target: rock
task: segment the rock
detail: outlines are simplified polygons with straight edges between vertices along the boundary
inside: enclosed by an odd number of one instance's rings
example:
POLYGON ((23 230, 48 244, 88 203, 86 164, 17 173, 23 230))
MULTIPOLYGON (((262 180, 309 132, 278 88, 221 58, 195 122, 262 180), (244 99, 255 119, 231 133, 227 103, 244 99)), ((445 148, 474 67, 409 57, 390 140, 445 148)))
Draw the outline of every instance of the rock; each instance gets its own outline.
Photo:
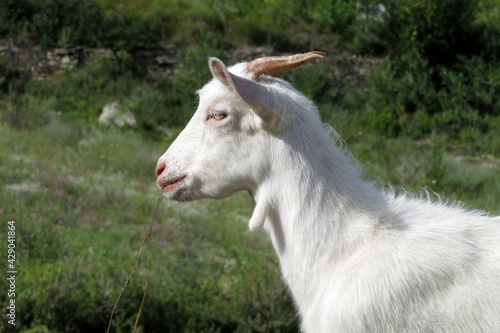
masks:
POLYGON ((154 48, 146 49, 136 48, 129 53, 132 57, 134 65, 134 70, 138 73, 144 75, 153 72, 161 72, 173 75, 178 67, 177 58, 178 50, 173 46, 158 46, 154 48))
POLYGON ((171 127, 161 127, 161 128, 166 136, 168 137, 166 138, 169 138, 173 136, 173 131, 171 127))
MULTIPOLYGON (((65 68, 71 69, 83 67, 94 60, 106 57, 111 61, 115 61, 126 54, 122 51, 118 52, 104 48, 89 48, 82 46, 67 48, 55 48, 48 50, 44 50, 40 47, 29 42, 19 45, 14 45, 6 39, 0 39, 0 59, 5 62, 10 70, 19 73, 27 73, 29 78, 38 79, 45 79, 65 68)), ((356 56, 332 48, 327 50, 328 56, 320 62, 328 67, 328 74, 332 85, 338 88, 339 94, 345 94, 351 85, 365 89, 367 85, 366 78, 379 64, 382 59, 356 56)), ((138 48, 130 51, 129 55, 132 61, 132 68, 135 73, 154 79, 157 83, 167 78, 174 78, 179 68, 178 57, 180 50, 173 44, 160 44, 155 47, 147 49, 138 48)), ((293 54, 280 52, 271 47, 255 46, 240 46, 228 52, 226 56, 227 64, 232 64, 272 55, 288 55, 293 54)), ((118 127, 127 124, 125 113, 120 119, 116 120, 118 127)), ((383 13, 384 8, 378 7, 373 9, 375 13, 383 13)), ((128 121, 135 123, 132 115, 128 121)), ((107 107, 115 104, 111 103, 107 107)))
POLYGON ((162 55, 164 56, 157 56, 156 58, 156 62, 161 66, 163 65, 172 66, 176 65, 176 61, 175 57, 168 56, 162 55))
POLYGON ((98 123, 106 125, 111 125, 113 124, 121 128, 126 124, 127 126, 132 127, 137 127, 137 122, 133 113, 129 110, 124 110, 117 102, 113 102, 105 105, 101 114, 98 119, 98 123))

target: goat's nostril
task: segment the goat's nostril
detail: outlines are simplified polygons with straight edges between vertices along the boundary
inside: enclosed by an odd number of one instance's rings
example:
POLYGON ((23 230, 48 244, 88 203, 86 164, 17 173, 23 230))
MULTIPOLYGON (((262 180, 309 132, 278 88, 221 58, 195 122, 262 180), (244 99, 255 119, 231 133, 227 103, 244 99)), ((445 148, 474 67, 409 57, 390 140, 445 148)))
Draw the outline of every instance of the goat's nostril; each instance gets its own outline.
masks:
POLYGON ((156 175, 157 177, 160 176, 165 169, 166 168, 166 164, 165 162, 161 162, 157 165, 156 170, 156 175))

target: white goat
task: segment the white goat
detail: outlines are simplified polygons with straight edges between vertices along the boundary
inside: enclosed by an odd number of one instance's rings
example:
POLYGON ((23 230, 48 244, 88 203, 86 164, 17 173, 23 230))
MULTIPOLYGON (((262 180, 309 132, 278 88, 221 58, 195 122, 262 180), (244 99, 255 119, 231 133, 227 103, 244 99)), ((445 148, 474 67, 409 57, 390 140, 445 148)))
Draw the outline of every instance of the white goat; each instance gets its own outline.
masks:
POLYGON ((362 179, 350 156, 332 140, 320 120, 315 105, 285 81, 269 76, 275 73, 295 67, 311 59, 324 57, 319 51, 288 57, 267 57, 227 68, 219 59, 211 58, 208 63, 214 78, 199 91, 200 101, 198 109, 182 133, 159 160, 156 170, 158 184, 167 198, 179 201, 224 197, 238 190, 247 190, 254 198, 256 206, 249 223, 251 231, 263 227, 269 233, 278 256, 284 278, 292 293, 301 318, 302 332, 496 332, 500 332, 500 219, 489 217, 479 211, 467 211, 458 206, 384 192, 362 179))

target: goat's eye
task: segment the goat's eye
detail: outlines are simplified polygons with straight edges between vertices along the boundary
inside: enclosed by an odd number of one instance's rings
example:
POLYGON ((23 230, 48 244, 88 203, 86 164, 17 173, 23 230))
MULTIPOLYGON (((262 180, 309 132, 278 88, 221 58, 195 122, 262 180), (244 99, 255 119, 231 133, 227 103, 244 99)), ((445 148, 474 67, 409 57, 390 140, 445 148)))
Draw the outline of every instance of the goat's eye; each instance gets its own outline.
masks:
POLYGON ((227 113, 223 112, 211 112, 210 114, 210 118, 217 120, 221 120, 227 117, 227 113))

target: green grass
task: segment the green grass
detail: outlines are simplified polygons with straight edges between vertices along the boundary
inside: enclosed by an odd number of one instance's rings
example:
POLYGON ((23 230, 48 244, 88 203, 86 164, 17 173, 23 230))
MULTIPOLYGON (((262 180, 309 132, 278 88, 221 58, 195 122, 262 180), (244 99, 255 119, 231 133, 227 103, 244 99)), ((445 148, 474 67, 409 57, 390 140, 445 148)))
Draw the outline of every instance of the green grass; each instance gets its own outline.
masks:
POLYGON ((448 199, 462 201, 470 208, 486 210, 494 214, 500 214, 500 156, 487 154, 491 147, 500 144, 500 139, 492 136, 490 142, 479 149, 476 142, 470 142, 457 145, 442 133, 428 136, 420 140, 405 137, 393 138, 388 138, 369 131, 356 122, 358 114, 343 110, 337 110, 330 119, 330 123, 334 126, 364 170, 366 179, 375 181, 382 187, 389 185, 400 187, 416 192, 425 187, 448 199))
MULTIPOLYGON (((2 226, 9 220, 16 221, 16 240, 18 277, 16 302, 18 307, 16 332, 39 332, 44 326, 51 332, 63 332, 72 327, 87 331, 103 331, 108 321, 112 306, 135 262, 141 240, 147 231, 158 193, 154 180, 154 166, 168 144, 154 143, 133 132, 89 128, 87 136, 73 130, 71 124, 57 122, 33 131, 17 131, 4 126, 0 130, 0 143, 3 153, 0 166, 2 226)), ((274 329, 292 333, 297 330, 292 303, 281 281, 277 262, 267 238, 260 234, 249 234, 246 224, 253 205, 247 194, 241 193, 225 200, 181 204, 162 202, 152 236, 151 283, 141 323, 142 331, 206 332, 211 331, 254 331, 274 329)), ((146 255, 117 310, 113 332, 131 331, 141 301, 146 273, 146 255)), ((2 305, 8 300, 3 293, 1 301, 2 305)))
MULTIPOLYGON (((75 123, 54 120, 49 125, 29 131, 0 126, 0 182, 1 222, 16 221, 17 281, 17 332, 61 332, 78 329, 85 331, 104 331, 114 302, 135 262, 141 240, 147 231, 158 193, 153 172, 157 159, 168 146, 168 142, 154 142, 133 131, 108 129, 88 126, 75 131, 75 123)), ((211 332, 224 331, 253 332, 266 331, 297 332, 297 325, 294 308, 285 286, 281 281, 278 263, 267 236, 262 233, 249 233, 247 223, 253 208, 253 202, 246 193, 238 193, 222 201, 206 200, 189 203, 162 202, 152 234, 151 282, 140 326, 141 331, 211 332)), ((463 200, 471 207, 489 210, 493 214, 500 214, 500 167, 498 159, 460 155, 456 152, 446 153, 446 141, 417 142, 406 139, 385 139, 374 134, 363 133, 349 122, 349 117, 338 113, 335 121, 340 134, 346 138, 348 146, 365 167, 366 177, 384 184, 390 183, 413 190, 426 186, 449 198, 463 200)), ((113 332, 131 331, 141 300, 146 276, 146 253, 118 308, 113 325, 113 332)), ((9 331, 6 322, 2 321, 0 331, 9 331)), ((6 295, 2 294, 1 306, 7 303, 6 295)), ((6 283, 3 279, 0 287, 6 289, 6 283)))

